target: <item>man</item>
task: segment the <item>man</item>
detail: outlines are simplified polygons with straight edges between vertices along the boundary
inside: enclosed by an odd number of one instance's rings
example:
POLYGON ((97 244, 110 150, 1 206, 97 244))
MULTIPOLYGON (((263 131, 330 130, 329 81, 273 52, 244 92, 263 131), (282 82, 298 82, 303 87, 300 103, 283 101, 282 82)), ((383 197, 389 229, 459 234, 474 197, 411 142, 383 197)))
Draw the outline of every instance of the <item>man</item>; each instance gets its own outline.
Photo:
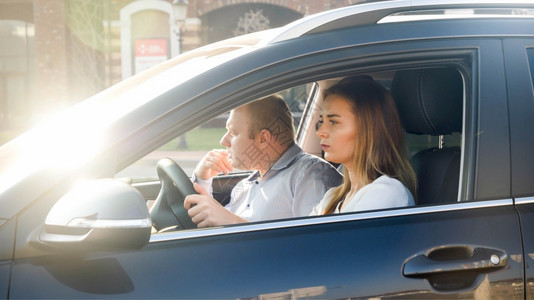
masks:
POLYGON ((200 161, 194 171, 195 189, 199 194, 186 197, 184 205, 193 221, 199 227, 203 227, 304 216, 309 215, 314 206, 318 204, 328 189, 342 183, 342 175, 331 165, 322 159, 306 153, 295 143, 294 131, 292 115, 285 101, 279 96, 269 96, 232 110, 227 121, 227 132, 220 142, 228 150, 212 150, 200 161), (252 175, 238 183, 232 190, 230 203, 225 207, 210 196, 212 190, 211 185, 213 177, 221 173, 227 174, 235 169, 244 170, 257 170, 252 175))

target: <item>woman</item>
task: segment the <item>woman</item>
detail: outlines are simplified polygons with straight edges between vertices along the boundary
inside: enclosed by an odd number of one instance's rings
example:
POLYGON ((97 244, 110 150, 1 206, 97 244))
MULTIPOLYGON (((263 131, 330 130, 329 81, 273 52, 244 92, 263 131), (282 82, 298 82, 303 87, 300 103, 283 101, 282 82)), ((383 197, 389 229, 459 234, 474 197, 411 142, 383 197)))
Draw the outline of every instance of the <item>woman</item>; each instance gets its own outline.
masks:
POLYGON ((311 215, 327 214, 415 205, 414 196, 416 189, 416 177, 408 159, 401 124, 395 104, 389 92, 367 75, 343 79, 325 91, 323 110, 317 125, 317 135, 321 140, 321 145, 325 155, 325 159, 331 162, 343 164, 344 181, 341 186, 328 190, 322 200, 314 209, 311 215))

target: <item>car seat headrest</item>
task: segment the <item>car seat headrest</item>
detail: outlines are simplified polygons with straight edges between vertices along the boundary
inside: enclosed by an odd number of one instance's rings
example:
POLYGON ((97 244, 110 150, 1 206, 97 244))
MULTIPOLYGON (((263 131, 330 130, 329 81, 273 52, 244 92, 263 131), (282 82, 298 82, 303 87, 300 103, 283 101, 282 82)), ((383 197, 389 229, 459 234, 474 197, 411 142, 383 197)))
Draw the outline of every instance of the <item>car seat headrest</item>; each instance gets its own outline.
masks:
POLYGON ((461 132, 462 128, 463 86, 463 81, 459 72, 453 68, 430 68, 426 69, 404 70, 396 72, 392 83, 391 92, 397 106, 404 129, 409 133, 417 134, 440 135, 450 134, 454 132, 461 132))

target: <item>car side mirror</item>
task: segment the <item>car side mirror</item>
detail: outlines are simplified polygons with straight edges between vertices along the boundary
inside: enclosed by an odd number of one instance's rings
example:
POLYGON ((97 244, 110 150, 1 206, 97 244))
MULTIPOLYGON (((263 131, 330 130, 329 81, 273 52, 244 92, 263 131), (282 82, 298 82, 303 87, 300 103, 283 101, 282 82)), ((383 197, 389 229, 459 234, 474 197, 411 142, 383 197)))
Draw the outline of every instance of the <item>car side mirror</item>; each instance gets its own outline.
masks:
POLYGON ((70 191, 57 201, 50 211, 46 219, 45 224, 39 235, 39 239, 41 243, 66 249, 81 250, 101 250, 134 249, 142 248, 149 242, 152 224, 146 203, 140 192, 124 182, 114 179, 99 179, 84 182, 76 185, 70 191))

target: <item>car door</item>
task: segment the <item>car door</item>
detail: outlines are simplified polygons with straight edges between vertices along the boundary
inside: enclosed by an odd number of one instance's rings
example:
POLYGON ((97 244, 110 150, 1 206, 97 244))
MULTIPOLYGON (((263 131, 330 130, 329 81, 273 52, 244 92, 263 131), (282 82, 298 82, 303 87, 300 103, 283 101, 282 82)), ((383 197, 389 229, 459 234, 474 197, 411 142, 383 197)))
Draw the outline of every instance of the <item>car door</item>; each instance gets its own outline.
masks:
POLYGON ((530 38, 513 38, 504 41, 505 57, 506 62, 510 120, 512 158, 512 192, 520 217, 523 237, 526 284, 526 299, 534 299, 534 271, 532 267, 534 256, 534 241, 533 237, 534 215, 534 182, 533 178, 534 162, 534 138, 532 134, 534 110, 533 82, 534 74, 534 40, 530 38))
MULTIPOLYGON (((502 110, 506 105, 505 82, 501 41, 497 39, 446 39, 366 44, 352 48, 350 37, 344 31, 325 37, 321 44, 348 43, 343 47, 294 58, 255 72, 249 76, 228 83, 223 90, 237 91, 250 97, 259 96, 291 84, 298 84, 304 81, 344 75, 372 68, 398 67, 416 63, 449 64, 461 67, 465 86, 464 154, 461 175, 461 202, 456 203, 256 223, 241 225, 153 234, 148 245, 139 250, 117 251, 48 251, 35 255, 24 251, 24 246, 31 237, 33 213, 47 206, 38 202, 19 215, 16 254, 13 264, 9 295, 13 299, 44 298, 201 298, 319 298, 458 298, 523 297, 524 292, 521 237, 517 213, 510 198, 508 121, 502 110), (261 84, 253 84, 261 77, 261 84)), ((385 26, 378 36, 384 37, 396 27, 385 26)), ((291 52, 295 44, 280 45, 280 50, 291 52)), ((59 196, 50 191, 49 202, 59 196)), ((391 39, 400 37, 392 32, 391 39)))

